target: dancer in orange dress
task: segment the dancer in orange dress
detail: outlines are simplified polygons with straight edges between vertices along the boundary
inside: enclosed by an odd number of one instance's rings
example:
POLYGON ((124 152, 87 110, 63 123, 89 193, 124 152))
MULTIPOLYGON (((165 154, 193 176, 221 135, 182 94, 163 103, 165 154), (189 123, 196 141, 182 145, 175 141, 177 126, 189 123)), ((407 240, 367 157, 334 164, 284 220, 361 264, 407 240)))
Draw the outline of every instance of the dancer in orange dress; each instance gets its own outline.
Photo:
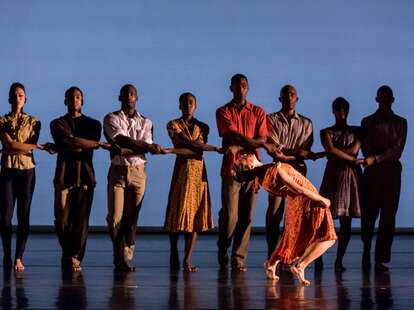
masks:
POLYGON ((265 190, 271 194, 286 197, 286 207, 285 226, 283 234, 276 248, 268 261, 265 262, 265 269, 267 277, 274 280, 280 279, 276 274, 276 268, 279 262, 288 264, 292 264, 291 270, 303 285, 310 285, 309 281, 305 279, 304 272, 305 268, 313 261, 320 256, 335 243, 336 235, 330 210, 330 201, 319 194, 317 190, 307 178, 302 175, 291 166, 285 163, 273 163, 264 165, 258 161, 254 155, 249 155, 238 160, 236 167, 243 169, 252 169, 241 174, 242 177, 252 178, 257 177, 259 183, 265 190))

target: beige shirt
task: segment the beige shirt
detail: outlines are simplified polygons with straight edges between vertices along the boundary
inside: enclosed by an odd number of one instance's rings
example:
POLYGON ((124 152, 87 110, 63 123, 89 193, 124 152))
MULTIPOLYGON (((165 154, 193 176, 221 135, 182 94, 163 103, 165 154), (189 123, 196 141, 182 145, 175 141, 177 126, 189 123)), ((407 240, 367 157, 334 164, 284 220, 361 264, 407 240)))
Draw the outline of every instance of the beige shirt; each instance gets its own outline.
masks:
MULTIPOLYGON (((13 140, 17 142, 36 144, 38 140, 40 132, 41 124, 36 118, 25 113, 21 114, 20 118, 16 120, 16 117, 11 113, 9 113, 0 117, 0 130, 7 133, 11 138, 13 140)), ((31 152, 27 154, 11 154, 3 153, 1 161, 2 163, 2 167, 13 169, 31 169, 35 167, 35 163, 32 151, 31 152)))
MULTIPOLYGON (((135 140, 142 141, 151 144, 153 143, 152 134, 152 129, 153 125, 151 120, 142 116, 137 111, 134 117, 129 117, 121 110, 105 115, 103 127, 105 135, 108 139, 113 141, 116 136, 120 134, 135 140)), ((129 156, 114 155, 111 161, 112 165, 129 166, 142 165, 146 163, 146 159, 145 154, 141 154, 137 155, 129 156)))
POLYGON ((283 147, 289 149, 301 148, 309 150, 313 143, 313 132, 311 120, 295 112, 295 115, 288 120, 281 111, 269 114, 267 116, 268 139, 274 144, 279 147, 283 147))

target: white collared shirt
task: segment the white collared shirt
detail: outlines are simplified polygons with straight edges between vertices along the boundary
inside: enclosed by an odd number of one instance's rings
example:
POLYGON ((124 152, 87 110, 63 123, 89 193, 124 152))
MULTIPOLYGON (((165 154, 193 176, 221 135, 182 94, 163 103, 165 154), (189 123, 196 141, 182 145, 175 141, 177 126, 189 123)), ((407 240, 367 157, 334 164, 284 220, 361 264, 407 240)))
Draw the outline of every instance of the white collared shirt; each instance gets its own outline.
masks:
MULTIPOLYGON (((151 144, 153 143, 152 134, 152 121, 149 119, 142 116, 137 112, 133 117, 129 117, 121 110, 107 114, 105 117, 103 126, 105 134, 108 139, 113 140, 119 134, 126 136, 132 139, 145 142, 151 144)), ((138 154, 140 155, 128 156, 115 155, 110 162, 114 165, 128 166, 135 165, 141 165, 146 163, 146 159, 145 154, 138 154)))

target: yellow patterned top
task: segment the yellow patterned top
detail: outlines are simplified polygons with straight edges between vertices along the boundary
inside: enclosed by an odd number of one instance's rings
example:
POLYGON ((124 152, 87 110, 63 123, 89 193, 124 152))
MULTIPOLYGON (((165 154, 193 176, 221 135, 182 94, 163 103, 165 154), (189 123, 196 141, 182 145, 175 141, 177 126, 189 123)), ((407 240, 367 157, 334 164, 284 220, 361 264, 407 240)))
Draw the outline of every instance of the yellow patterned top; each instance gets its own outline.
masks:
MULTIPOLYGON (((20 114, 20 117, 16 119, 16 116, 11 113, 5 115, 0 117, 0 130, 8 134, 13 141, 24 143, 31 143, 36 144, 38 140, 41 126, 40 121, 36 119, 36 118, 25 113, 20 114)), ((2 167, 16 169, 30 169, 35 167, 35 163, 32 152, 25 154, 11 154, 3 153, 1 161, 2 167)), ((2 141, 3 147, 4 149, 4 141, 2 141)))

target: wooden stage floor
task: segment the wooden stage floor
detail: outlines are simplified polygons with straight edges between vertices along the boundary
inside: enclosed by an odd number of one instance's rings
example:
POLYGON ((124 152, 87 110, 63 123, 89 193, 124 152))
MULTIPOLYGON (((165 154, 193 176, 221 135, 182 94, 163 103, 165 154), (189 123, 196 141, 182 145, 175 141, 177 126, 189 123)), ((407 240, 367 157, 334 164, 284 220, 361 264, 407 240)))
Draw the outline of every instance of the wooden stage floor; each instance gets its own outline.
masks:
POLYGON ((134 273, 115 273, 112 268, 112 253, 111 242, 106 234, 90 234, 82 273, 62 273, 60 267, 60 250, 54 234, 32 234, 28 243, 25 255, 26 271, 19 274, 6 274, 2 271, 1 283, 2 287, 0 307, 4 309, 162 309, 170 308, 177 309, 249 308, 306 309, 414 309, 414 236, 406 235, 397 236, 394 243, 392 261, 389 265, 391 269, 385 273, 363 273, 360 268, 361 244, 358 235, 353 235, 344 264, 349 269, 341 274, 336 274, 332 267, 336 248, 331 249, 324 257, 325 267, 322 272, 315 273, 312 267, 307 270, 307 276, 313 283, 308 287, 301 287, 288 271, 282 271, 281 281, 275 284, 265 278, 262 266, 265 256, 265 245, 264 234, 252 235, 246 273, 240 274, 218 271, 216 260, 216 235, 207 235, 201 236, 196 246, 193 262, 199 266, 198 273, 170 272, 168 267, 169 255, 168 235, 155 235, 147 234, 138 236, 136 248, 135 265, 139 269, 134 273))

